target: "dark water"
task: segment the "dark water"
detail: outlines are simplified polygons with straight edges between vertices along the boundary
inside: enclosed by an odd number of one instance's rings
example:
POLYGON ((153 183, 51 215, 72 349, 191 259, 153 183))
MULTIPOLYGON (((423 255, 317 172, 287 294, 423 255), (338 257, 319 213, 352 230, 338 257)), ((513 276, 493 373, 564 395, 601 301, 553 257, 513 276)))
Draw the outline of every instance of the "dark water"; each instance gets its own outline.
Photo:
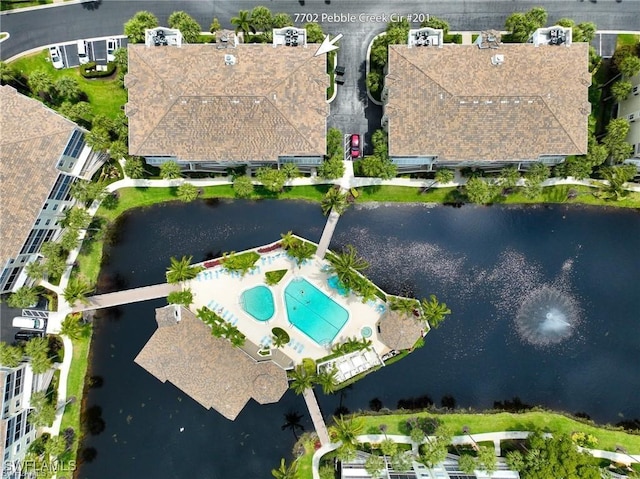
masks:
MULTIPOLYGON (((434 293, 454 311, 441 327, 428 334, 425 346, 402 361, 383 369, 337 395, 320 397, 321 408, 328 417, 340 403, 353 411, 365 407, 377 396, 386 407, 395 408, 399 399, 428 394, 437 403, 444 394, 454 396, 459 407, 490 408, 494 401, 519 396, 523 402, 571 412, 585 412, 600 423, 640 417, 640 316, 639 312, 640 218, 637 212, 578 208, 460 208, 393 205, 352 209, 340 219, 332 245, 333 249, 351 242, 372 265, 368 275, 390 293, 412 293, 419 297, 434 293), (531 291, 547 285, 569 298, 580 312, 570 337, 560 344, 539 349, 518 338, 513 321, 519 306, 531 291)), ((281 457, 289 457, 294 438, 291 431, 281 429, 286 411, 303 412, 305 429, 311 429, 303 400, 288 392, 279 404, 262 407, 251 401, 234 423, 204 409, 170 384, 161 383, 132 362, 155 329, 154 308, 164 304, 163 300, 114 309, 96 324, 91 374, 103 378, 102 386, 90 390, 86 403, 105 424, 102 433, 87 436, 85 448, 95 448, 95 458, 82 466, 78 477, 94 479, 111 478, 268 478, 281 457)), ((128 216, 120 227, 119 241, 111 250, 101 278, 101 290, 147 285, 162 281, 169 256, 193 255, 195 262, 224 251, 239 250, 272 241, 288 230, 317 241, 325 224, 318 205, 283 201, 244 202, 238 201, 157 206, 128 216)))

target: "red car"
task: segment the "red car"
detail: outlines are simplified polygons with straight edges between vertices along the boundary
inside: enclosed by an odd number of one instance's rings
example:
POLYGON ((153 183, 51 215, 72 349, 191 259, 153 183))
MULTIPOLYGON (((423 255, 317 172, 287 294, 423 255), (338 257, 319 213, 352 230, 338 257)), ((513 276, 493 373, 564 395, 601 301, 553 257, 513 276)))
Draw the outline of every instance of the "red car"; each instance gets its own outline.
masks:
POLYGON ((351 137, 351 150, 350 148, 351 153, 350 154, 351 158, 359 158, 360 156, 360 135, 358 134, 352 134, 351 137))

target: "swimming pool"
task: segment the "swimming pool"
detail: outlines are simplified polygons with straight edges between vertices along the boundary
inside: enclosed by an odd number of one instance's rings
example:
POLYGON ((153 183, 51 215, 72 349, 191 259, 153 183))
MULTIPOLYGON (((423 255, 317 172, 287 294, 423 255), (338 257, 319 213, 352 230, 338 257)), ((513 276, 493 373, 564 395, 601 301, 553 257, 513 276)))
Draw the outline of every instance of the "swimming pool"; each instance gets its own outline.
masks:
POLYGON ((284 296, 289 321, 306 335, 320 345, 328 344, 332 342, 349 318, 349 312, 320 290, 303 278, 294 278, 285 289, 284 296))
POLYGON ((275 309, 273 295, 269 288, 265 286, 257 286, 243 292, 241 295, 241 306, 247 313, 259 321, 268 321, 274 314, 275 309))

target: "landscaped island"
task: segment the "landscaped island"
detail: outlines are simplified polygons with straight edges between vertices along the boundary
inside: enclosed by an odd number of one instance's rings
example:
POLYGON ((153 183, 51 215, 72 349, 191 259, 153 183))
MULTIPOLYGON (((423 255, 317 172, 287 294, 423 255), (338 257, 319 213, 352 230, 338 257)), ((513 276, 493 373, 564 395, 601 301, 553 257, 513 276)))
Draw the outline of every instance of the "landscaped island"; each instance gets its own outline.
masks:
POLYGON ((327 252, 325 258, 317 255, 318 245, 288 232, 278 242, 238 253, 232 253, 192 266, 189 258, 172 258, 167 273, 167 282, 180 285, 181 290, 170 292, 168 299, 170 306, 157 310, 158 329, 137 357, 136 362, 163 381, 170 381, 207 408, 212 407, 229 419, 234 419, 251 397, 264 404, 278 401, 286 390, 288 370, 294 391, 302 393, 317 381, 327 394, 384 365, 387 360, 412 350, 432 326, 437 326, 450 311, 433 296, 421 302, 415 299, 388 295, 360 273, 369 266, 351 246, 338 253, 327 252), (213 338, 202 334, 208 327, 213 338))

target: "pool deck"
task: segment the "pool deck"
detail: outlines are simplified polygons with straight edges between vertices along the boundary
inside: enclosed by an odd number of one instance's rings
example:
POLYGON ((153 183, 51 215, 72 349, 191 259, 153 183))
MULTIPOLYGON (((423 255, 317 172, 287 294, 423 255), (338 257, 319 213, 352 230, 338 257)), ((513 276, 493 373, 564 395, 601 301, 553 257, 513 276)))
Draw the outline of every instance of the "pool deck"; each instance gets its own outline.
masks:
POLYGON ((189 308, 195 311, 201 307, 206 306, 233 324, 254 344, 271 345, 272 328, 277 326, 286 330, 292 341, 280 349, 296 363, 301 363, 303 358, 311 358, 316 360, 330 354, 330 346, 319 345, 295 326, 289 323, 284 300, 284 291, 291 280, 297 277, 304 278, 349 312, 349 319, 334 339, 333 344, 341 343, 349 338, 362 339, 361 329, 367 326, 371 328, 372 333, 369 338, 372 342, 371 348, 381 357, 391 350, 379 339, 376 324, 384 313, 384 305, 380 299, 363 304, 360 297, 350 294, 344 297, 328 285, 327 280, 331 275, 325 272, 328 262, 315 257, 299 267, 293 259, 289 258, 283 249, 276 249, 267 253, 263 253, 253 269, 243 277, 238 273, 226 271, 221 265, 205 269, 186 286, 192 290, 194 297, 194 304, 189 308), (286 269, 287 273, 277 285, 269 286, 274 298, 275 314, 269 321, 260 322, 244 311, 240 303, 240 297, 243 292, 258 285, 265 285, 265 272, 286 269))

